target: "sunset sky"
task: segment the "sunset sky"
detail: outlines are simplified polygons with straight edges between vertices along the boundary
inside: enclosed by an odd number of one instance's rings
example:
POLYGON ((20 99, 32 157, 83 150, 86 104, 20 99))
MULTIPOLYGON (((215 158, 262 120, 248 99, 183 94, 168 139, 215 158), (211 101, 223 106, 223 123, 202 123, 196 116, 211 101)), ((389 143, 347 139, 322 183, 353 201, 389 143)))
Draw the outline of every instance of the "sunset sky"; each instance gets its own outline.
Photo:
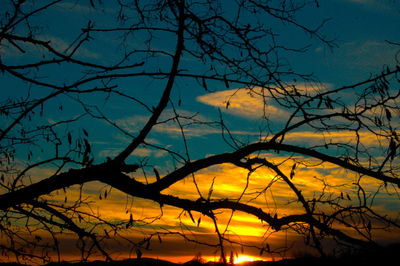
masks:
MULTIPOLYGON (((330 49, 317 40, 276 22, 270 26, 280 29, 279 41, 289 47, 307 47, 307 51, 300 54, 283 53, 296 71, 314 74, 321 83, 303 82, 296 87, 311 94, 359 82, 384 69, 395 67, 398 48, 387 41, 400 42, 398 31, 400 24, 400 2, 386 0, 321 0, 318 7, 306 8, 298 14, 305 25, 318 25, 317 21, 329 18, 322 31, 328 39, 335 40, 336 46, 330 49)), ((194 125, 186 124, 189 120, 182 119, 183 130, 174 121, 157 124, 146 139, 147 143, 185 153, 181 133, 185 133, 190 160, 194 160, 233 150, 221 139, 221 129, 209 121, 218 121, 221 114, 232 135, 248 142, 260 140, 260 132, 270 127, 272 131, 280 129, 290 116, 290 111, 249 93, 234 83, 228 88, 221 82, 208 82, 208 92, 200 84, 181 78, 176 81, 171 98, 177 113, 183 117, 193 117, 201 123, 194 125), (268 126, 263 116, 269 118, 268 126)), ((218 260, 219 254, 216 247, 201 246, 200 242, 218 243, 213 222, 207 217, 168 206, 160 207, 158 203, 130 197, 98 182, 84 184, 84 190, 93 212, 101 214, 103 219, 115 222, 133 219, 133 226, 123 232, 123 236, 136 240, 142 239, 144 234, 154 234, 150 244, 150 250, 143 250, 144 256, 179 262, 187 261, 200 252, 205 259, 218 260), (184 231, 188 235, 186 240, 179 235, 184 231)), ((80 95, 77 100, 63 95, 50 101, 44 107, 45 115, 26 122, 31 126, 40 123, 56 123, 85 113, 78 100, 85 102, 94 115, 104 115, 116 123, 126 134, 101 120, 85 115, 71 127, 64 128, 61 136, 66 138, 68 132, 76 139, 83 136, 83 128, 88 134, 96 164, 117 155, 131 140, 128 134, 135 136, 151 115, 142 105, 114 96, 94 95, 80 95)), ((265 168, 261 168, 249 175, 247 170, 228 164, 223 164, 206 169, 171 186, 164 193, 195 200, 199 198, 199 192, 206 199, 212 186, 211 199, 238 198, 279 216, 298 213, 300 204, 286 184, 265 168), (268 184, 274 189, 263 191, 268 184)), ((38 36, 52 40, 52 45, 64 51, 90 19, 99 28, 111 27, 109 19, 117 14, 118 10, 107 2, 99 9, 91 9, 89 1, 62 1, 34 18, 35 24, 45 25, 38 36)), ((306 251, 302 240, 290 230, 271 234, 271 229, 256 218, 239 212, 223 211, 218 216, 219 230, 226 233, 226 237, 236 243, 226 247, 227 252, 259 259, 271 260, 273 256, 250 247, 265 242, 274 250, 286 242, 294 245, 296 252, 306 251)), ((334 186, 324 191, 334 197, 347 196, 350 205, 356 192, 352 182, 357 176, 335 165, 308 158, 309 165, 298 165, 293 182, 310 198, 321 193, 324 181, 334 186)), ((174 170, 173 160, 167 152, 147 146, 140 146, 129 158, 129 162, 147 164, 146 172, 139 171, 131 175, 138 181, 155 182, 154 167, 163 176, 174 170)), ((113 55, 121 53, 120 42, 122 37, 117 32, 103 37, 99 32, 95 40, 82 47, 76 57, 96 63, 111 64, 120 60, 113 55)), ((130 78, 119 81, 118 88, 134 97, 139 98, 149 106, 157 106, 165 80, 130 78)), ((316 132, 309 128, 289 133, 285 136, 286 143, 297 145, 323 145, 325 141, 354 143, 356 136, 350 131, 316 132)), ((82 76, 81 70, 67 64, 59 68, 45 67, 38 74, 41 80, 68 84, 82 76)), ((2 62, 12 65, 32 61, 44 54, 38 49, 26 47, 27 54, 22 54, 12 45, 1 43, 0 54, 2 62)), ((0 98, 2 103, 9 97, 26 97, 27 85, 7 74, 1 74, 0 98)), ((360 140, 370 152, 388 146, 388 139, 379 138, 366 131, 360 133, 360 140)), ((399 203, 385 193, 376 196, 375 207, 390 213, 399 213, 399 203)), ((273 162, 281 162, 282 170, 289 174, 295 161, 305 159, 299 155, 288 160, 285 153, 278 154, 271 151, 264 154, 273 162)), ((65 233, 61 244, 65 259, 78 259, 77 248, 71 235, 65 233)), ((169 69, 168 60, 159 57, 149 59, 144 70, 169 69)), ((135 250, 111 241, 110 246, 115 245, 116 258, 136 257, 135 250)), ((57 169, 49 166, 31 170, 30 177, 34 181, 50 175, 57 169)), ((203 64, 184 55, 181 68, 202 72, 203 64)), ((160 39, 153 42, 164 51, 174 52, 174 40, 160 39)), ((67 202, 72 202, 80 196, 80 187, 74 186, 67 189, 67 202)), ((363 181, 366 192, 373 192, 380 184, 367 176, 363 181)), ((176 114, 170 103, 158 121, 166 121, 176 114)), ((33 97, 41 97, 51 91, 33 86, 31 93, 33 97)), ((23 166, 26 162, 26 151, 22 150, 17 153, 17 161, 23 166)), ((135 36, 129 45, 142 49, 141 36, 135 36)), ((377 238, 390 242, 399 235, 382 234, 377 238)), ((65 195, 60 191, 50 196, 63 202, 65 195)), ((9 124, 9 120, 1 115, 0 123, 9 124)), ((36 160, 43 160, 47 156, 39 152, 36 160)), ((228 0, 226 4, 226 12, 230 12, 228 0)), ((41 146, 53 152, 54 148, 41 146)), ((388 194, 395 191, 388 188, 388 194)))

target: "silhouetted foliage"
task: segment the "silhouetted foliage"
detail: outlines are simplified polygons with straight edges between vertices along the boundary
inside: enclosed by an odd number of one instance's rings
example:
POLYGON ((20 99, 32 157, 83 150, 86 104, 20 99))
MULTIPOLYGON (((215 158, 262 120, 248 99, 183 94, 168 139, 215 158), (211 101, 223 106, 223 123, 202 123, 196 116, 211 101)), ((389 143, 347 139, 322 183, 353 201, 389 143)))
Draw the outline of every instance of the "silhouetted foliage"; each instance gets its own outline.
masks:
POLYGON ((0 250, 3 257, 23 262, 45 262, 62 259, 61 241, 66 237, 73 241, 83 262, 101 256, 108 261, 114 260, 113 241, 122 246, 128 246, 132 255, 142 258, 142 251, 151 248, 152 241, 163 243, 164 237, 177 235, 188 241, 215 247, 226 264, 226 244, 259 249, 260 254, 279 254, 291 246, 278 247, 270 245, 269 233, 285 231, 295 233, 304 238, 304 242, 323 255, 327 253, 323 243, 326 239, 335 241, 337 245, 374 249, 380 245, 377 236, 382 233, 399 234, 398 210, 400 181, 399 174, 399 66, 385 67, 383 71, 357 83, 341 87, 325 87, 311 74, 298 72, 290 64, 290 55, 306 52, 307 43, 288 44, 278 37, 287 27, 331 50, 336 44, 323 32, 325 21, 311 26, 303 24, 297 14, 306 7, 314 7, 318 13, 318 1, 192 1, 188 0, 116 1, 25 1, 9 0, 0 14, 0 71, 9 96, 1 101, 0 160, 0 250), (205 119, 201 113, 188 114, 182 111, 191 90, 212 93, 218 89, 231 90, 231 97, 226 99, 225 109, 233 108, 232 97, 242 91, 264 102, 259 132, 244 137, 233 132, 231 123, 220 109, 216 120, 205 119), (224 195, 211 181, 207 192, 201 192, 198 185, 200 172, 222 164, 234 165, 246 172, 243 190, 239 196, 224 195), (229 235, 228 225, 219 224, 220 210, 230 210, 221 215, 245 213, 259 219, 267 231, 264 241, 256 246, 238 242, 229 235), (177 231, 156 227, 151 233, 138 230, 162 218, 163 210, 169 206, 175 207, 194 224, 193 228, 201 227, 206 219, 214 225, 218 241, 205 241, 191 237, 191 228, 183 226, 177 231), (194 155, 187 131, 193 128, 203 128, 219 132, 225 149, 221 151, 204 141, 211 149, 207 154, 194 155), (129 218, 110 220, 101 215, 101 200, 106 200, 117 190, 128 197, 126 206, 120 206, 129 218), (132 199, 144 199, 158 204, 161 215, 137 220, 129 205, 132 199), (179 134, 181 146, 155 142, 149 137, 156 129, 167 132, 171 124, 179 134), (196 199, 183 194, 173 195, 169 189, 185 179, 195 184, 196 199), (284 211, 269 198, 281 185, 289 190, 285 207, 295 210, 292 214, 284 211), (265 187, 249 192, 247 187, 258 171, 265 171, 265 187), (141 150, 168 154, 162 164, 149 155, 139 159, 130 155, 141 150), (94 191, 87 184, 100 183, 98 202, 86 196, 94 191), (136 117, 129 129, 120 119, 121 113, 136 117), (293 141, 294 135, 313 133, 313 141, 293 141), (323 177, 315 175, 317 167, 338 170, 323 177), (103 139, 111 153, 99 157, 103 145, 97 137, 108 133, 103 139), (381 209, 382 195, 391 199, 392 210, 381 209), (78 11, 87 13, 76 22, 72 19, 78 11), (58 19, 51 16, 61 9, 66 16, 58 19), (109 106, 121 105, 124 109, 117 114, 109 106), (132 232, 144 234, 140 239, 127 237, 132 232), (299 181, 300 172, 306 173, 306 181, 299 181), (65 34, 66 40, 61 40, 55 29, 65 34), (345 182, 338 184, 332 180, 340 176, 345 182), (254 201, 265 198, 266 203, 262 206, 254 201))

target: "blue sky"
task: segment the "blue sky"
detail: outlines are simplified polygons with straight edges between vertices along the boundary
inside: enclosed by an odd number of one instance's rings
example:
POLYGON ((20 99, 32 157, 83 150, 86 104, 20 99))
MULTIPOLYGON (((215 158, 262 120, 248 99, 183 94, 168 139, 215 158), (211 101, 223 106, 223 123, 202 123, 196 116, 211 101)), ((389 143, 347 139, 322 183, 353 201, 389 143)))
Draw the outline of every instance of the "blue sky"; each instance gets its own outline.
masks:
MULTIPOLYGON (((315 38, 311 38, 292 26, 266 20, 280 33, 276 38, 280 44, 295 48, 308 47, 304 53, 281 52, 281 58, 289 62, 294 70, 306 74, 313 72, 316 82, 300 81, 299 88, 306 91, 325 90, 359 82, 389 67, 394 68, 399 47, 388 42, 400 42, 398 31, 400 24, 400 4, 395 1, 383 0, 321 0, 317 9, 314 4, 298 13, 297 19, 311 28, 316 27, 323 19, 328 19, 321 31, 326 38, 334 41, 334 47, 328 47, 315 38)), ((263 102, 240 89, 240 85, 231 83, 228 89, 223 82, 207 81, 208 92, 203 87, 201 81, 197 83, 185 78, 178 78, 173 88, 171 101, 182 118, 191 159, 197 159, 209 155, 231 150, 222 140, 220 129, 214 122, 219 120, 220 113, 233 134, 244 142, 258 141, 260 129, 265 131, 267 123, 263 117, 263 102), (189 120, 183 117, 194 117, 200 122, 196 125, 185 125, 189 120), (230 106, 225 108, 229 98, 230 106)), ((25 121, 24 128, 29 129, 41 124, 52 123, 85 115, 72 126, 59 126, 58 131, 65 138, 69 131, 74 139, 84 136, 84 128, 88 133, 96 163, 100 163, 117 154, 132 139, 104 121, 91 118, 78 102, 84 102, 92 114, 98 116, 105 115, 123 130, 135 136, 150 116, 150 112, 143 106, 118 96, 98 93, 77 95, 71 97, 63 95, 53 99, 44 105, 45 117, 34 116, 32 121, 25 121)), ((33 24, 40 25, 36 37, 50 41, 52 45, 61 51, 65 50, 89 20, 98 28, 108 28, 119 24, 111 21, 118 11, 107 1, 103 1, 105 5, 96 11, 90 8, 89 1, 64 1, 32 19, 33 24)), ((122 59, 123 51, 121 44, 123 37, 118 33, 93 33, 96 39, 82 46, 75 58, 101 64, 113 64, 122 59)), ((157 105, 166 80, 136 77, 109 81, 111 85, 117 84, 120 91, 138 98, 150 107, 157 105)), ((84 68, 77 68, 72 64, 62 64, 20 73, 45 82, 54 82, 59 85, 66 84, 85 77, 84 68)), ((49 94, 53 89, 37 86, 29 87, 9 74, 3 72, 0 76, 1 84, 0 97, 1 103, 10 97, 30 97, 34 99, 49 94)), ((153 131, 146 139, 148 143, 185 153, 180 130, 176 122, 156 125, 153 131)), ((162 175, 174 169, 172 161, 165 151, 143 146, 136 150, 130 159, 133 163, 141 161, 148 164, 149 178, 156 178, 151 172, 155 164, 162 175)), ((31 62, 49 55, 34 47, 21 45, 27 51, 24 55, 9 43, 3 42, 0 51, 1 62, 11 65, 31 62)), ((354 136, 334 132, 323 136, 316 134, 307 127, 301 132, 294 132, 286 138, 291 143, 314 144, 323 142, 324 138, 352 141, 354 136)), ((201 187, 206 194, 211 175, 221 175, 221 184, 231 193, 237 193, 242 183, 227 184, 223 182, 235 174, 237 170, 226 166, 200 174, 205 180, 201 187)), ((170 59, 162 55, 153 57, 138 56, 131 59, 132 64, 144 61, 143 71, 169 71, 170 59)), ((288 111, 271 104, 264 110, 274 130, 283 126, 282 122, 289 117, 288 111)), ((173 54, 175 48, 174 39, 168 34, 159 34, 152 44, 152 48, 173 54)), ((182 68, 188 73, 202 73, 207 70, 204 64, 185 54, 182 60, 182 68)), ((146 34, 126 37, 126 45, 131 49, 146 49, 146 34)), ((328 167, 305 173, 312 175, 327 174, 335 182, 343 182, 337 175, 341 170, 328 167)), ((47 144, 30 148, 36 152, 37 160, 46 158, 47 154, 39 149, 53 149, 47 144)), ((107 216, 121 201, 121 195, 117 194, 117 199, 104 208, 107 216)), ((175 115, 171 103, 158 121, 166 120, 175 115)), ((369 148, 378 146, 369 135, 363 132, 361 136, 369 148)), ((163 226, 174 220, 173 211, 167 209, 163 226)), ((23 163, 26 158, 26 149, 17 150, 18 159, 23 163)), ((181 183, 175 190, 192 196, 181 183)), ((82 87, 87 88, 103 85, 99 82, 94 82, 82 87)), ((6 126, 11 121, 2 115, 0 122, 6 126)), ((40 169, 34 174, 38 177, 49 169, 40 169)), ((307 180, 299 178, 299 186, 306 186, 307 180)), ((246 219, 239 216, 237 230, 246 219)), ((16 28, 16 33, 23 34, 26 28, 16 28)), ((276 197, 283 200, 284 192, 278 192, 276 197)), ((103 190, 98 186, 93 186, 91 191, 103 190)), ((254 185, 254 190, 262 181, 258 180, 254 185)), ((142 212, 144 217, 147 210, 143 207, 142 212)), ((167 256, 161 251, 157 251, 162 256, 167 256)), ((119 73, 129 73, 129 69, 119 73)), ((255 222, 248 220, 250 226, 255 222)), ((276 160, 283 159, 277 155, 276 160)), ((389 208, 394 206, 389 202, 389 208)))

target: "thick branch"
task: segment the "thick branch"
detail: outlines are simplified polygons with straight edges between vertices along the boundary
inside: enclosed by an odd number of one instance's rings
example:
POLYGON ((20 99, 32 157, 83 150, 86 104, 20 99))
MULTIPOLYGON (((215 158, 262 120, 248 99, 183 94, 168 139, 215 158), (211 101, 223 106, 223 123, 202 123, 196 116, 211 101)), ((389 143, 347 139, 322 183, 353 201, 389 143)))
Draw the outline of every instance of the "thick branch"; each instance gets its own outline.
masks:
POLYGON ((319 221, 307 213, 299 215, 290 215, 279 218, 273 217, 259 208, 235 201, 231 201, 227 199, 219 201, 207 201, 203 199, 199 199, 195 201, 186 199, 182 199, 171 195, 160 194, 155 192, 153 193, 138 188, 136 182, 131 179, 126 178, 123 183, 121 179, 111 179, 106 183, 130 195, 139 197, 155 201, 163 205, 170 205, 185 210, 191 210, 199 212, 207 216, 210 216, 212 211, 222 209, 227 209, 239 211, 252 215, 269 224, 274 230, 279 231, 283 226, 299 222, 307 223, 312 226, 330 235, 352 244, 364 247, 371 247, 375 245, 374 243, 366 242, 352 237, 338 230, 331 228, 326 224, 319 221))
MULTIPOLYGON (((214 165, 225 163, 239 164, 241 159, 255 152, 272 150, 277 151, 283 151, 295 153, 319 159, 325 162, 329 162, 337 165, 349 170, 375 178, 382 181, 395 184, 400 185, 400 179, 388 176, 382 173, 358 166, 346 161, 306 148, 272 142, 258 143, 251 144, 231 153, 225 153, 198 160, 187 164, 157 181, 148 185, 135 181, 136 189, 143 191, 137 195, 149 193, 157 193, 167 188, 173 184, 181 180, 190 174, 214 165)), ((116 168, 116 165, 110 162, 78 170, 72 170, 49 178, 16 191, 1 195, 0 198, 0 209, 6 209, 12 206, 26 202, 34 198, 51 193, 53 191, 76 184, 81 184, 96 180, 109 183, 111 179, 121 182, 125 179, 130 178, 120 173, 121 169, 116 168), (120 177, 123 177, 121 181, 120 177)), ((116 182, 112 185, 118 186, 116 182)))
POLYGON ((187 164, 179 169, 165 176, 165 177, 154 183, 149 185, 160 189, 160 191, 167 188, 178 181, 192 173, 211 166, 226 163, 238 164, 241 159, 253 153, 261 151, 283 151, 295 153, 319 159, 325 162, 329 162, 350 170, 366 175, 370 176, 379 180, 400 185, 400 179, 388 176, 380 172, 376 172, 372 170, 356 165, 344 160, 310 149, 296 146, 272 142, 261 142, 257 143, 251 144, 231 153, 225 153, 198 160, 187 164))
POLYGON ((29 202, 34 199, 40 196, 49 194, 53 191, 71 186, 77 184, 83 184, 91 181, 105 179, 105 176, 110 177, 116 172, 110 163, 105 163, 103 164, 81 169, 72 169, 67 172, 52 176, 48 178, 15 191, 0 195, 0 209, 5 210, 10 207, 29 202))

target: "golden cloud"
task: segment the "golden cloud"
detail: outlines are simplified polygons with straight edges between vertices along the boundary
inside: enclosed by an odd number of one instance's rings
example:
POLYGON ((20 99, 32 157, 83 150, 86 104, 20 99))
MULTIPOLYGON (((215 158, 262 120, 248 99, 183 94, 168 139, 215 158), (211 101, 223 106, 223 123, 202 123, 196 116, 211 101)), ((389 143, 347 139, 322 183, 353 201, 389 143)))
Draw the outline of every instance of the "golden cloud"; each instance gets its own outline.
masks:
MULTIPOLYGON (((197 97, 197 100, 202 103, 219 108, 224 112, 251 119, 256 119, 264 117, 274 120, 281 120, 289 118, 290 113, 282 108, 274 105, 271 100, 272 96, 272 93, 279 98, 281 93, 284 93, 281 88, 274 88, 270 91, 259 87, 256 87, 251 89, 247 88, 243 88, 219 91, 200 96, 197 97)), ((325 90, 331 86, 330 84, 323 84, 319 86, 312 84, 301 83, 296 85, 296 91, 302 94, 312 95, 325 90)), ((292 86, 288 86, 287 90, 292 90, 292 86)))
POLYGON ((376 146, 380 145, 387 146, 389 142, 388 138, 381 137, 368 131, 359 131, 357 136, 356 132, 352 131, 338 131, 322 132, 302 131, 297 132, 290 132, 285 135, 285 139, 291 142, 296 141, 301 141, 301 143, 313 144, 318 145, 326 143, 342 143, 355 144, 358 140, 360 144, 366 146, 376 146))
POLYGON ((281 109, 272 105, 265 103, 263 97, 258 94, 250 93, 245 89, 233 89, 231 90, 227 90, 211 93, 197 97, 198 101, 205 104, 216 107, 221 108, 222 111, 235 115, 251 119, 257 119, 262 117, 265 112, 265 117, 268 117, 272 119, 280 117, 288 117, 288 113, 281 109))
MULTIPOLYGON (((109 187, 97 182, 92 182, 84 185, 85 198, 90 202, 90 206, 95 210, 105 219, 111 221, 128 221, 131 213, 138 226, 122 233, 134 238, 138 238, 157 231, 171 234, 170 243, 182 244, 182 239, 170 233, 181 232, 186 228, 188 235, 196 239, 212 240, 211 236, 215 230, 212 220, 198 213, 193 212, 194 223, 188 213, 174 207, 166 206, 160 207, 158 203, 131 197, 127 197, 123 192, 113 189, 106 199, 99 200, 99 195, 104 195, 104 191, 109 191, 109 187), (201 217, 201 224, 197 228, 197 221, 201 217)), ((248 203, 273 215, 276 213, 278 217, 293 214, 303 214, 305 211, 286 182, 279 178, 270 170, 264 167, 258 169, 249 175, 248 170, 229 164, 222 164, 196 173, 194 177, 198 188, 203 197, 207 198, 212 183, 214 182, 211 200, 219 200, 227 198, 234 200, 240 199, 242 203, 248 203)), ((278 164, 282 172, 289 176, 295 161, 306 161, 312 166, 298 165, 292 180, 308 201, 323 195, 322 200, 340 197, 341 192, 345 193, 342 204, 357 204, 357 188, 354 184, 358 176, 353 172, 344 170, 330 163, 323 163, 315 159, 298 156, 289 158, 271 153, 259 154, 274 163, 278 164), (347 200, 347 194, 352 198, 347 200)), ((223 210, 216 213, 220 231, 226 230, 228 238, 233 240, 240 239, 241 243, 247 243, 262 238, 270 233, 268 226, 261 223, 258 219, 238 211, 223 210)), ((192 175, 168 188, 164 193, 195 200, 201 197, 198 193, 192 175)), ((375 210, 390 214, 398 211, 397 202, 390 199, 389 193, 397 192, 389 186, 387 194, 383 191, 375 197, 375 210)), ((366 192, 372 195, 382 184, 372 178, 363 177, 361 184, 366 192)), ((81 196, 79 185, 67 189, 68 203, 72 202, 81 196)), ((353 136, 344 132, 336 132, 329 136, 344 141, 351 140, 353 136)), ((299 132, 287 135, 287 138, 305 137, 315 138, 315 134, 311 132, 299 132)), ((168 253, 155 246, 157 241, 154 241, 152 256, 168 257, 168 253)), ((277 243, 286 232, 279 232, 268 240, 270 244, 277 243)), ((53 199, 63 201, 65 194, 60 190, 58 195, 52 194, 53 199)), ((185 249, 188 253, 183 254, 188 257, 195 255, 197 249, 185 249)), ((327 211, 323 204, 319 204, 316 209, 327 211)), ((370 134, 366 133, 362 137, 368 139, 370 134)), ((204 249, 204 255, 213 253, 204 249)), ((155 176, 148 176, 149 180, 155 180, 155 176)), ((144 180, 140 176, 136 176, 136 180, 144 180)), ((127 253, 120 256, 125 257, 130 255, 127 253)), ((295 235, 290 237, 295 240, 295 235)))

